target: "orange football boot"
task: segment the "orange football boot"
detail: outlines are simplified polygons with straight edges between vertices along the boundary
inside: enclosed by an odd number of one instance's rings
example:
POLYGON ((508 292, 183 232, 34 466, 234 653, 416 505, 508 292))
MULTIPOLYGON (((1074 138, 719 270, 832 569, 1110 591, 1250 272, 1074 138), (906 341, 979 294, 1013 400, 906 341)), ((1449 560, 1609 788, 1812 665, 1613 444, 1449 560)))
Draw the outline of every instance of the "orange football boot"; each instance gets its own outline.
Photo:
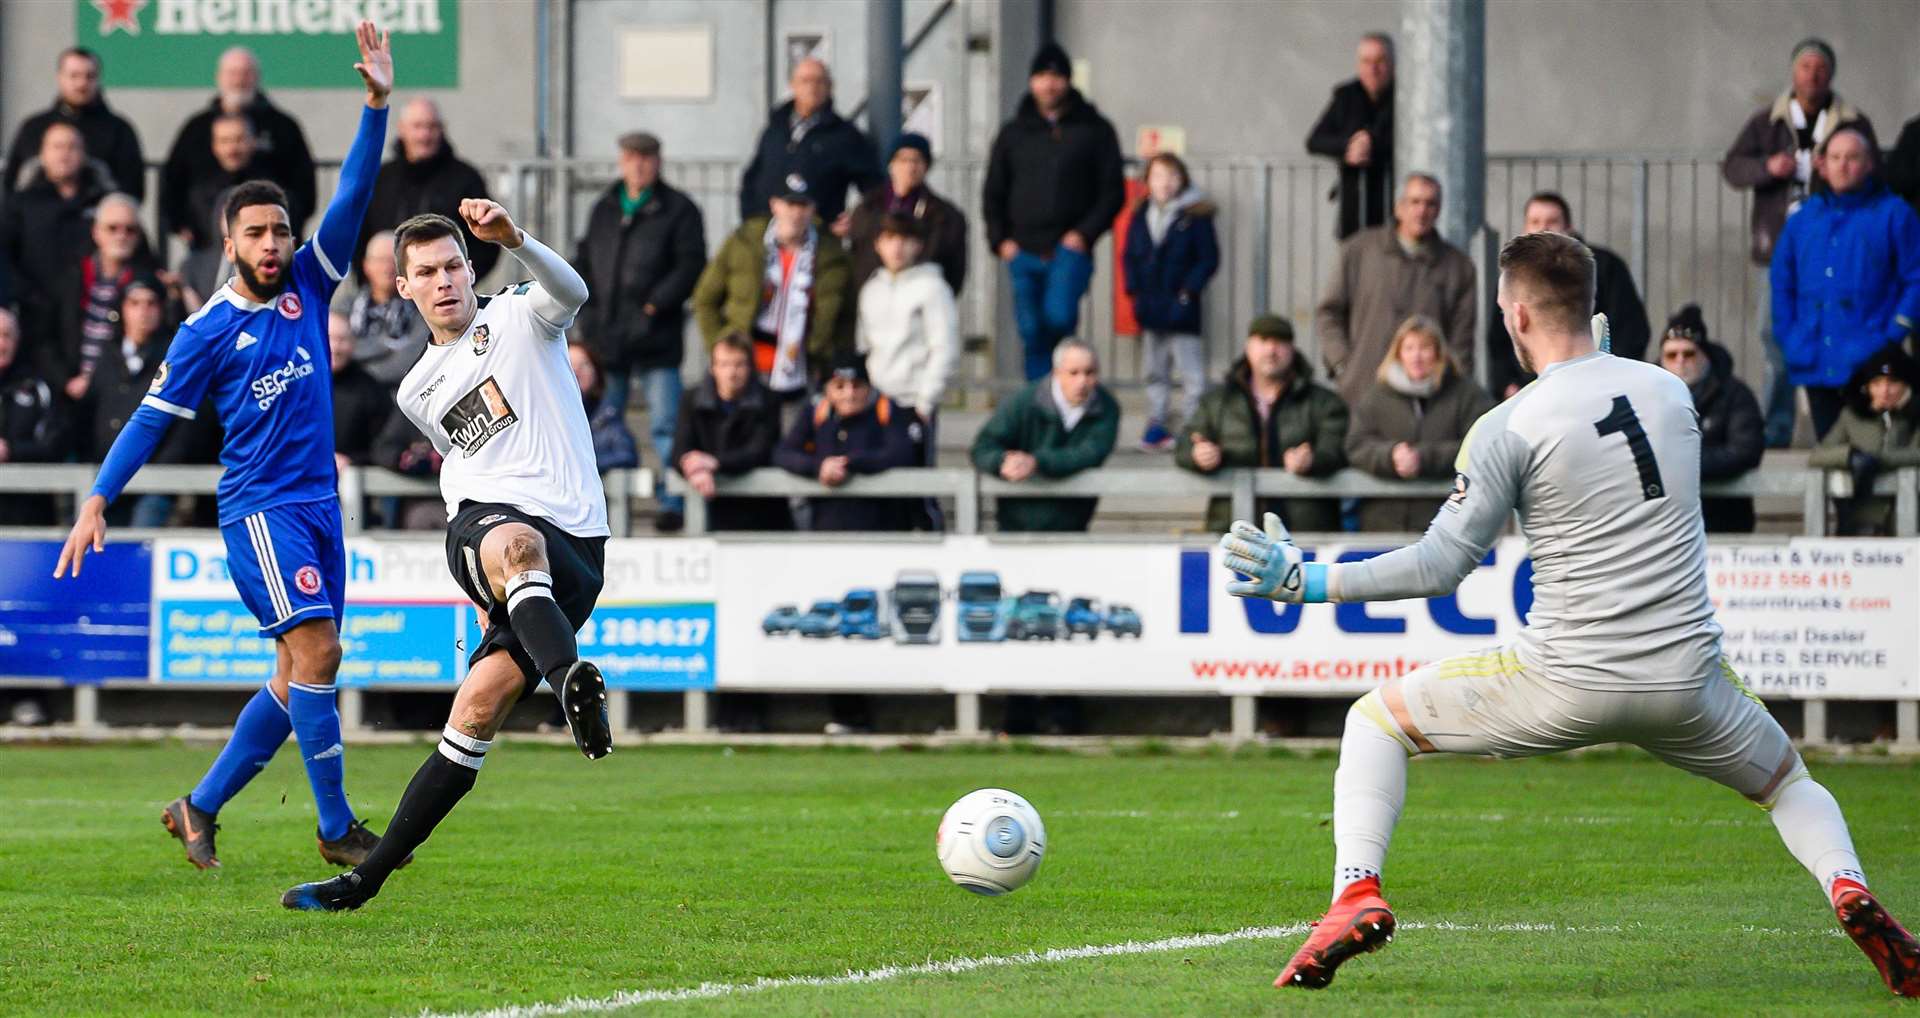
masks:
POLYGON ((1353 956, 1374 951, 1392 941, 1396 920, 1388 904, 1381 895, 1378 878, 1369 877, 1350 885, 1314 926, 1309 938, 1294 955, 1275 982, 1276 987, 1323 988, 1330 984, 1338 967, 1353 956))
POLYGON ((1836 915, 1845 932, 1873 963, 1892 992, 1902 997, 1920 997, 1920 943, 1897 922, 1890 915, 1864 887, 1851 880, 1835 880, 1833 891, 1833 903, 1836 915))

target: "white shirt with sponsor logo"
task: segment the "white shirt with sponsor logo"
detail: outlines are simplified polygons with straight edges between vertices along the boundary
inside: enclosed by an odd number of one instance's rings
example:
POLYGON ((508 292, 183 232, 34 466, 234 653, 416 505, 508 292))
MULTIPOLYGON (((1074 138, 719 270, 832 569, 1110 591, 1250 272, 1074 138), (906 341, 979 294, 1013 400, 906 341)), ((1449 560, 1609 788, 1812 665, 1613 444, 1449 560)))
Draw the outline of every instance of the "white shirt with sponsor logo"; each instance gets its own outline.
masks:
POLYGON ((579 537, 610 536, 606 504, 582 397, 566 351, 564 327, 570 320, 556 324, 540 313, 554 303, 533 281, 479 299, 477 314, 458 341, 444 345, 430 344, 402 381, 397 396, 398 405, 444 457, 440 483, 450 520, 465 501, 507 504, 579 537))
POLYGON ((1704 531, 1700 503, 1700 431, 1690 392, 1676 376, 1650 364, 1596 352, 1549 366, 1535 382, 1479 419, 1461 446, 1455 489, 1419 543, 1366 561, 1338 565, 1329 570, 1330 600, 1384 600, 1449 593, 1482 559, 1515 511, 1533 563, 1533 605, 1513 647, 1523 663, 1558 681, 1589 690, 1687 689, 1719 675, 1721 633, 1708 595, 1704 531))

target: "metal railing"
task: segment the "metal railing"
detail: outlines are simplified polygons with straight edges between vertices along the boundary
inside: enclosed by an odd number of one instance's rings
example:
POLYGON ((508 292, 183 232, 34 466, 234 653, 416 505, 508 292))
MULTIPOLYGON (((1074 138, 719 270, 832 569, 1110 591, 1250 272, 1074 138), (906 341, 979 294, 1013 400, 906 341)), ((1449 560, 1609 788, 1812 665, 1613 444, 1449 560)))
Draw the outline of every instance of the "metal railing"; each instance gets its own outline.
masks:
MULTIPOLYGON (((1221 470, 1207 476, 1177 469, 1095 469, 1061 479, 1032 478, 1016 483, 963 468, 901 468, 875 475, 855 476, 833 488, 770 466, 727 477, 716 477, 715 497, 915 497, 949 499, 954 503, 954 533, 980 534, 981 498, 1134 497, 1228 497, 1236 519, 1253 519, 1258 498, 1444 498, 1452 489, 1451 481, 1382 479, 1349 467, 1325 478, 1304 478, 1278 468, 1221 470)), ((1803 468, 1761 468, 1735 479, 1702 484, 1704 497, 1801 498, 1805 534, 1824 537, 1835 480, 1845 472, 1803 468)), ((1920 468, 1906 467, 1875 479, 1874 494, 1894 497, 1896 536, 1920 535, 1920 468)), ((677 474, 667 475, 667 491, 686 496, 686 532, 696 534, 707 532, 708 503, 677 474)))
MULTIPOLYGON (((1350 468, 1323 478, 1300 477, 1278 468, 1220 470, 1207 476, 1169 466, 1161 468, 1100 468, 1057 479, 1035 477, 1015 483, 965 467, 899 468, 872 475, 857 475, 833 488, 770 466, 716 479, 716 497, 869 497, 950 499, 954 504, 952 533, 982 533, 982 499, 1084 497, 1229 498, 1236 518, 1251 519, 1260 498, 1442 498, 1453 489, 1449 481, 1384 479, 1350 468)), ((1762 467, 1733 480, 1703 484, 1705 497, 1800 498, 1805 534, 1825 535, 1830 498, 1846 496, 1847 472, 1808 468, 1762 467)), ((0 494, 62 494, 85 500, 98 470, 91 464, 10 464, 0 474, 0 494)), ((441 497, 437 481, 374 467, 350 467, 341 471, 338 490, 344 506, 357 506, 367 497, 441 497)), ((129 494, 212 495, 223 469, 216 466, 149 465, 136 474, 124 490, 129 494)), ((635 501, 654 498, 657 475, 651 469, 624 469, 603 474, 611 528, 618 537, 633 533, 635 501)), ((1895 499, 1894 528, 1896 536, 1920 535, 1920 467, 1904 467, 1877 477, 1872 493, 1895 499)), ((667 492, 685 496, 685 533, 693 535, 708 533, 709 504, 676 472, 665 476, 667 492)), ((346 533, 359 534, 368 529, 360 512, 343 513, 346 533)))

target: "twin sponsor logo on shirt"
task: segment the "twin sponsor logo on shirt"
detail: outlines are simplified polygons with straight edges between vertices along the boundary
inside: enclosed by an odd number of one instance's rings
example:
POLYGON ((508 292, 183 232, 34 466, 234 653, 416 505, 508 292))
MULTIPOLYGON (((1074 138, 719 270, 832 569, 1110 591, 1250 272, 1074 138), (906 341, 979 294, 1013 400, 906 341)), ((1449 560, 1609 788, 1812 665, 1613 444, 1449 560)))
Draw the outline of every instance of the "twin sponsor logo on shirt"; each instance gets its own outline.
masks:
POLYGON ((495 435, 517 422, 517 416, 493 376, 489 376, 466 395, 457 400, 441 419, 440 424, 447 434, 451 445, 458 447, 472 457, 495 435))
POLYGON ((282 365, 253 380, 250 386, 250 391, 260 411, 265 412, 271 409, 274 403, 293 383, 314 373, 315 369, 311 356, 304 348, 296 348, 298 360, 290 358, 282 365))

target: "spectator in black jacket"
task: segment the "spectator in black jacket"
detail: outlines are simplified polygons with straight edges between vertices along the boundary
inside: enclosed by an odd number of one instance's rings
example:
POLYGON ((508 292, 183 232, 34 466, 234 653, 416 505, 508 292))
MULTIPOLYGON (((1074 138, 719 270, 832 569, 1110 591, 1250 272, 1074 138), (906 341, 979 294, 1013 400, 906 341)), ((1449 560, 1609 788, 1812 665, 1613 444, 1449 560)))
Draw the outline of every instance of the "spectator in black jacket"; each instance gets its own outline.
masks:
MULTIPOLYGON (((1611 352, 1615 355, 1632 360, 1647 361, 1650 325, 1646 309, 1626 262, 1611 250, 1588 241, 1575 230, 1569 204, 1559 193, 1543 190, 1529 197, 1524 207, 1522 233, 1551 232, 1575 237, 1585 243, 1594 256, 1596 281, 1594 311, 1608 315, 1611 352)), ((1506 331, 1503 317, 1496 307, 1490 310, 1488 341, 1489 388, 1498 399, 1507 399, 1535 377, 1521 369, 1515 356, 1513 344, 1506 331)))
POLYGON ((711 372, 680 405, 669 462, 688 482, 690 486, 708 500, 708 530, 786 531, 794 526, 785 498, 714 497, 717 477, 735 476, 772 463, 773 450, 780 437, 781 402, 761 383, 753 369, 753 343, 746 334, 733 331, 720 336, 712 350, 711 372))
POLYGON ((355 338, 346 314, 330 312, 328 327, 336 464, 340 470, 372 463, 374 439, 381 432, 390 413, 395 409, 392 390, 375 379, 354 360, 355 338))
MULTIPOLYGON (((828 373, 823 397, 793 425, 774 454, 775 464, 797 475, 817 479, 824 487, 837 487, 856 475, 880 473, 892 468, 913 466, 919 461, 916 443, 917 417, 882 397, 875 399, 863 358, 853 352, 837 355, 828 373)), ((813 531, 904 531, 914 529, 918 499, 825 497, 810 499, 813 531)))
POLYGON ((61 285, 69 272, 92 247, 91 225, 95 207, 108 192, 103 174, 87 160, 82 133, 70 124, 55 122, 44 131, 40 149, 40 165, 25 188, 9 197, 0 214, 0 260, 6 260, 19 303, 24 357, 37 366, 46 364, 53 346, 59 342, 63 319, 61 285))
POLYGON ((862 193, 883 181, 872 142, 854 124, 841 118, 832 107, 831 78, 826 63, 810 57, 795 64, 789 82, 792 99, 772 109, 769 122, 757 142, 754 157, 744 171, 739 198, 740 216, 744 221, 764 214, 771 198, 788 192, 790 176, 798 176, 815 200, 817 215, 839 236, 845 237, 850 222, 843 217, 849 186, 862 193))
MULTIPOLYGON (((91 413, 91 447, 85 452, 88 459, 100 461, 146 395, 171 343, 172 323, 167 320, 165 287, 149 276, 133 280, 123 291, 116 334, 96 366, 85 408, 91 413)), ((168 464, 202 462, 209 447, 213 416, 204 406, 193 422, 178 422, 165 437, 160 451, 150 462, 168 464)), ((149 494, 119 501, 107 511, 109 522, 145 528, 164 527, 174 510, 174 495, 149 494)))
MULTIPOLYGON (((250 180, 268 177, 268 171, 258 154, 258 142, 251 121, 243 114, 219 114, 208 124, 211 164, 185 188, 180 206, 162 208, 163 228, 181 239, 190 252, 201 252, 220 245, 224 232, 223 210, 225 196, 233 187, 250 180)), ((289 209, 296 222, 305 217, 310 209, 289 209)))
MULTIPOLYGON (((56 399, 53 389, 20 354, 21 338, 17 318, 0 306, 0 465, 18 463, 45 463, 65 460, 71 451, 66 441, 66 422, 61 403, 56 399)), ((52 495, 10 494, 0 500, 0 525, 23 526, 50 525, 55 521, 52 495)))
POLYGON ((1041 49, 1030 66, 1029 93, 995 138, 983 191, 983 211, 989 245, 1008 267, 1017 327, 1025 348, 1025 375, 1031 382, 1049 373, 1053 345, 1077 329, 1079 304, 1092 277, 1091 248, 1110 227, 1124 204, 1124 184, 1118 138, 1112 125, 1070 85, 1071 67, 1066 51, 1051 42, 1041 49))
POLYGON ((567 345, 568 358, 583 402, 583 408, 588 418, 598 472, 638 467, 640 462, 637 444, 622 415, 603 403, 606 388, 601 367, 591 350, 582 343, 569 341, 567 345))
POLYGON ((397 267, 394 256, 392 232, 381 230, 368 240, 357 268, 364 282, 350 304, 347 318, 355 341, 354 360, 376 380, 392 391, 419 359, 429 338, 429 328, 412 302, 397 295, 397 267))
MULTIPOLYGON (((458 158, 445 134, 445 126, 438 105, 428 98, 415 98, 399 110, 392 157, 380 167, 356 247, 356 262, 374 233, 395 228, 404 220, 418 214, 437 213, 464 224, 457 211, 463 198, 489 198, 484 178, 474 166, 458 158)), ((485 279, 496 264, 501 250, 498 245, 478 243, 469 230, 465 239, 477 281, 485 279)))
POLYGON ((106 165, 112 188, 130 194, 137 202, 145 196, 144 160, 138 134, 130 123, 107 108, 101 93, 101 62, 98 54, 81 46, 62 50, 56 62, 57 97, 52 106, 26 119, 15 134, 0 173, 0 193, 9 193, 23 185, 30 175, 46 126, 56 122, 69 124, 81 130, 90 157, 106 165))
MULTIPOLYGON (((574 263, 592 292, 574 327, 605 372, 605 393, 600 405, 608 412, 623 415, 630 399, 634 374, 639 375, 649 419, 650 439, 663 465, 669 463, 682 390, 681 365, 685 354, 686 302, 707 263, 703 216, 694 201, 661 179, 661 141, 649 132, 631 132, 618 138, 620 177, 602 194, 589 213, 588 226, 577 247, 574 263)), ((678 497, 665 494, 663 475, 656 493, 662 503, 657 525, 665 531, 679 530, 684 506, 678 497)))
POLYGON ((295 235, 305 238, 304 221, 315 207, 317 191, 315 168, 307 140, 297 121, 268 100, 260 90, 260 67, 253 53, 243 47, 231 47, 220 56, 216 73, 216 94, 207 107, 187 120, 176 135, 160 177, 160 210, 170 232, 187 224, 188 193, 194 184, 221 172, 213 154, 212 131, 214 121, 224 114, 242 114, 251 122, 258 158, 259 176, 277 183, 287 192, 295 235))
POLYGON ((1342 240, 1364 227, 1380 225, 1388 221, 1393 183, 1394 105, 1394 50, 1391 36, 1377 31, 1362 36, 1356 54, 1356 78, 1337 86, 1320 118, 1306 139, 1309 153, 1338 159, 1340 180, 1336 190, 1340 206, 1335 235, 1342 240))
POLYGON ((1920 213, 1920 115, 1904 123, 1892 150, 1888 154, 1882 171, 1884 182, 1896 193, 1906 199, 1920 213))
MULTIPOLYGON (((418 430, 404 412, 391 412, 374 440, 372 451, 372 463, 414 478, 435 479, 440 475, 443 459, 426 435, 418 430)), ((444 530, 448 522, 443 501, 436 497, 404 497, 383 500, 382 514, 388 527, 411 530, 444 530)))
POLYGON ((84 399, 98 359, 119 336, 120 310, 125 289, 138 277, 154 278, 159 269, 140 226, 138 206, 130 196, 116 192, 103 197, 95 209, 91 229, 94 249, 64 271, 58 294, 62 318, 59 341, 48 348, 44 375, 56 381, 70 400, 84 399))
POLYGON ((924 183, 932 164, 930 141, 920 134, 908 133, 900 135, 887 164, 887 183, 864 194, 860 205, 852 212, 849 238, 855 288, 862 286, 881 266, 874 244, 888 215, 900 215, 919 222, 925 242, 924 259, 940 266, 941 273, 956 297, 962 292, 967 269, 968 251, 965 213, 930 190, 924 183))
MULTIPOLYGON (((1702 481, 1731 480, 1760 466, 1764 452, 1764 419, 1754 393, 1732 373, 1732 357, 1725 347, 1711 341, 1700 307, 1689 303, 1669 319, 1660 344, 1660 364, 1687 383, 1693 397, 1701 432, 1700 464, 1702 481)), ((1708 533, 1751 533, 1756 522, 1751 498, 1704 498, 1701 505, 1708 533)))

